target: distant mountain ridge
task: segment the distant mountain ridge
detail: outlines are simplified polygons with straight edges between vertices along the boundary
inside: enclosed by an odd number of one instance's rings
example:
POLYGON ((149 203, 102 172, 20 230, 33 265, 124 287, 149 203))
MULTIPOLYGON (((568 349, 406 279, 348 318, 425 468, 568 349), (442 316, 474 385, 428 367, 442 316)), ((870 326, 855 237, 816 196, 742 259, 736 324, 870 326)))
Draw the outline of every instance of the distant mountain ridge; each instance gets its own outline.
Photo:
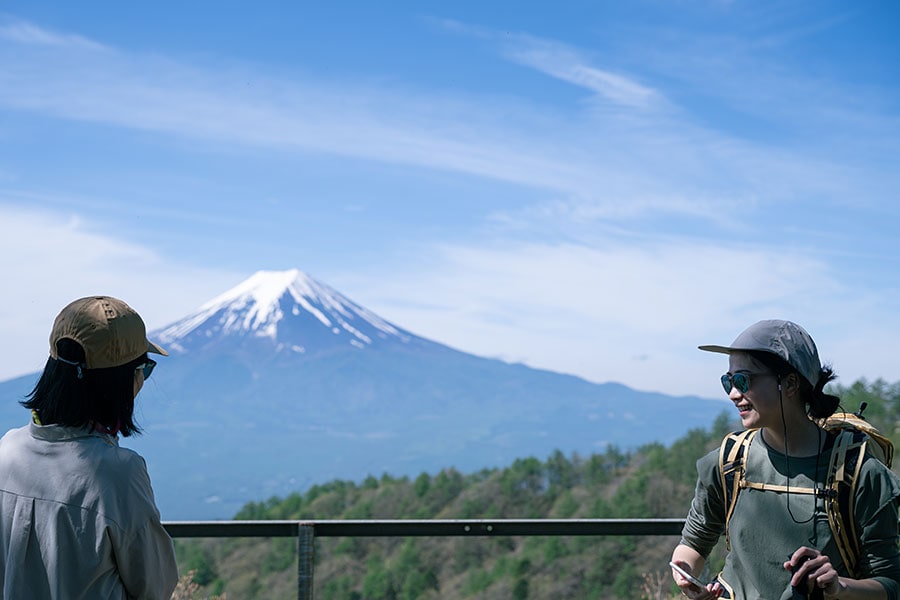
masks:
MULTIPOLYGON (((544 458, 556 449, 586 455, 613 445, 627 448, 653 441, 672 442, 690 428, 708 426, 725 407, 721 401, 637 391, 615 383, 597 384, 575 377, 467 354, 411 333, 377 315, 299 270, 260 272, 172 324, 149 334, 170 351, 139 396, 136 413, 146 435, 121 441, 146 457, 161 511, 166 519, 231 518, 245 503, 302 490, 312 484, 338 479, 360 480, 369 475, 414 476, 452 466, 464 472, 511 464, 515 459, 530 456, 544 458)), ((0 426, 13 427, 26 423, 28 414, 14 403, 29 391, 36 375, 0 383, 0 426)))

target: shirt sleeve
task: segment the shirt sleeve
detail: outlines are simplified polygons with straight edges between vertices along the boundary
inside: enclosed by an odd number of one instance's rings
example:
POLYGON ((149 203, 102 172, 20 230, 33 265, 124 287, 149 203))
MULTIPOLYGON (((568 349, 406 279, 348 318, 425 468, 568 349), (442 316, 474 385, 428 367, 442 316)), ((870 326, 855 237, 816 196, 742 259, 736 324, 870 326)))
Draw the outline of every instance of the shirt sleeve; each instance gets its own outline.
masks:
POLYGON ((142 600, 169 600, 176 585, 178 577, 172 541, 158 519, 147 522, 143 527, 135 530, 117 554, 119 572, 129 597, 142 600))
POLYGON ((681 543, 694 549, 706 559, 725 530, 725 512, 724 501, 718 467, 718 448, 697 461, 698 478, 693 499, 682 533, 681 543))
POLYGON ((861 541, 862 551, 860 561, 863 572, 867 577, 878 580, 886 590, 889 600, 897 600, 900 596, 900 551, 898 531, 898 497, 900 497, 900 479, 875 458, 867 457, 858 482, 854 508, 855 518, 861 541))
POLYGON ((120 577, 129 597, 141 600, 169 600, 177 583, 178 575, 173 542, 161 523, 159 511, 156 506, 145 461, 135 454, 128 489, 128 502, 132 519, 130 523, 123 523, 121 533, 112 545, 120 577))

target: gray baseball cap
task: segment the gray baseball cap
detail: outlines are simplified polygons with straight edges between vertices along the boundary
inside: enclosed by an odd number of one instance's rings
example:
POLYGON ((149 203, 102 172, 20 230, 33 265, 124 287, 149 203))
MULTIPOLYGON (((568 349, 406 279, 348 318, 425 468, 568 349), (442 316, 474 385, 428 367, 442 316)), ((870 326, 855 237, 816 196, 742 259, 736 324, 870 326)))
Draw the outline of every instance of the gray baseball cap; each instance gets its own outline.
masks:
POLYGON ((818 381, 821 364, 815 343, 809 334, 798 324, 784 320, 762 320, 745 329, 730 346, 708 345, 699 346, 699 350, 729 354, 736 351, 746 351, 750 350, 768 352, 781 358, 796 370, 814 387, 818 381))

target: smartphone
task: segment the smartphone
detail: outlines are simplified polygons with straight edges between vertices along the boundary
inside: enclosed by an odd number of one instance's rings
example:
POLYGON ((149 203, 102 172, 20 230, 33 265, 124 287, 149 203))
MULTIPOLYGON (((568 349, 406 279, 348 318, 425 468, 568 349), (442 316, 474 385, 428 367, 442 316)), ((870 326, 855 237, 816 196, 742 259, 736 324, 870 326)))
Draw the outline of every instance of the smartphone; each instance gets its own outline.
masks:
POLYGON ((670 561, 669 563, 670 567, 671 567, 684 577, 691 583, 701 589, 705 589, 706 584, 701 581, 690 574, 674 562, 670 561))

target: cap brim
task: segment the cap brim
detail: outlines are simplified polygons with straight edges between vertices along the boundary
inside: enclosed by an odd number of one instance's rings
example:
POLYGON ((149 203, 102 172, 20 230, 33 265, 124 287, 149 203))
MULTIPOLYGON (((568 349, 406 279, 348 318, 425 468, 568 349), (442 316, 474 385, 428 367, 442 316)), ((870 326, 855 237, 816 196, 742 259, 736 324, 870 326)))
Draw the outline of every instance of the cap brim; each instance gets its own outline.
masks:
POLYGON ((730 354, 739 349, 734 348, 716 345, 702 345, 697 348, 703 351, 713 352, 726 354, 730 354))
POLYGON ((168 352, 163 348, 148 339, 147 342, 148 347, 147 350, 148 353, 153 353, 165 356, 168 356, 168 352))

